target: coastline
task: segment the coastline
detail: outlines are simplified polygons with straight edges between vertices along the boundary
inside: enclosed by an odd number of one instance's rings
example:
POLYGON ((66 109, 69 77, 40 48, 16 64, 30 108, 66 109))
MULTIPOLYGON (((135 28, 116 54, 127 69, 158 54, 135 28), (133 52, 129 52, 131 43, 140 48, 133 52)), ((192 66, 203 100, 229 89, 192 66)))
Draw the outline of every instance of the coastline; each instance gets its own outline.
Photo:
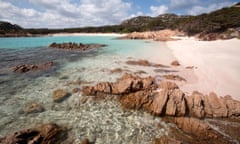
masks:
POLYGON ((211 92, 216 92, 219 96, 231 95, 235 99, 240 100, 239 92, 240 78, 239 74, 240 66, 240 57, 239 59, 240 51, 240 40, 236 39, 225 40, 209 41, 199 41, 191 37, 190 38, 184 37, 178 37, 181 39, 177 41, 170 41, 166 42, 167 45, 172 51, 177 60, 185 67, 190 66, 194 66, 193 74, 198 78, 194 80, 193 76, 188 77, 189 82, 187 84, 180 86, 182 90, 186 92, 191 93, 196 90, 205 94, 209 94, 211 92))
POLYGON ((48 36, 115 36, 120 37, 125 36, 128 34, 113 33, 57 33, 53 34, 49 34, 48 36))

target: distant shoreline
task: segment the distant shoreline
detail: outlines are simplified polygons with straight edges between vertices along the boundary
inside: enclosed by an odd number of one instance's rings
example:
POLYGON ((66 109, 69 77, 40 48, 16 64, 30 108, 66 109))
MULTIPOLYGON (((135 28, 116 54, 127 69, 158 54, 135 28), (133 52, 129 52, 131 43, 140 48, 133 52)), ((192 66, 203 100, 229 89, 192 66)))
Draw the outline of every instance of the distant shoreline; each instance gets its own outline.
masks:
POLYGON ((0 34, 0 38, 7 38, 14 37, 12 38, 16 37, 14 38, 19 37, 38 37, 53 36, 111 36, 122 37, 127 35, 128 34, 114 33, 61 33, 45 34, 20 34, 14 33, 11 33, 7 34, 0 34))
POLYGON ((125 36, 128 34, 113 33, 56 33, 54 34, 49 34, 46 36, 117 36, 122 37, 120 36, 125 36))

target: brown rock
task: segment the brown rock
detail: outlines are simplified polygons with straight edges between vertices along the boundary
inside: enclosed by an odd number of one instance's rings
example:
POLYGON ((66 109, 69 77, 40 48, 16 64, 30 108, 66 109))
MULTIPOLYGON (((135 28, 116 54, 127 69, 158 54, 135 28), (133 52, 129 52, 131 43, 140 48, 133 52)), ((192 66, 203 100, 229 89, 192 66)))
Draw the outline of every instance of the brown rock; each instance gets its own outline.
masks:
POLYGON ((168 75, 164 75, 163 77, 169 80, 183 81, 185 81, 187 80, 177 75, 174 75, 170 74, 168 75))
POLYGON ((161 83, 157 86, 161 89, 167 89, 168 90, 179 89, 179 88, 176 83, 171 82, 167 81, 161 81, 163 82, 159 82, 161 83))
POLYGON ((167 67, 169 66, 164 66, 166 65, 152 63, 146 60, 140 60, 136 61, 132 60, 130 60, 126 62, 126 64, 131 65, 147 66, 150 67, 167 67))
POLYGON ((228 117, 236 117, 240 116, 240 102, 236 100, 233 100, 231 96, 226 96, 222 98, 221 97, 221 101, 223 101, 223 103, 226 103, 228 110, 228 117))
POLYGON ((174 61, 170 64, 173 66, 180 66, 180 63, 178 61, 174 61))
POLYGON ((112 73, 121 73, 123 70, 120 68, 116 68, 110 71, 112 73))
POLYGON ((162 81, 157 85, 152 77, 147 77, 143 78, 135 76, 129 74, 125 74, 119 79, 113 83, 106 82, 100 83, 94 86, 87 86, 83 87, 83 94, 88 95, 99 96, 101 99, 104 98, 104 94, 111 94, 118 95, 118 99, 124 109, 142 109, 151 113, 158 115, 179 116, 187 116, 185 115, 201 118, 207 117, 211 118, 216 117, 220 118, 225 117, 240 116, 240 102, 232 99, 231 97, 227 96, 223 98, 219 98, 216 94, 212 93, 211 92, 209 96, 205 96, 199 92, 195 92, 190 96, 186 96, 179 88, 175 83, 166 81, 162 81))
POLYGON ((87 139, 83 139, 81 142, 81 144, 90 144, 89 140, 87 139))
POLYGON ((167 136, 162 136, 162 137, 154 139, 152 143, 153 144, 181 144, 181 141, 176 140, 167 136))
POLYGON ((48 62, 43 64, 38 65, 30 64, 26 64, 20 65, 13 67, 13 71, 16 72, 21 73, 25 73, 31 71, 41 70, 45 70, 50 68, 55 64, 52 62, 48 62))
POLYGON ((156 97, 154 99, 151 106, 151 111, 155 112, 153 113, 157 115, 161 115, 165 114, 166 109, 166 105, 169 97, 168 92, 167 90, 163 90, 161 91, 160 91, 156 97))
POLYGON ((194 118, 185 118, 181 117, 179 118, 174 118, 174 121, 178 128, 179 128, 185 132, 187 134, 191 136, 200 143, 204 143, 208 142, 213 143, 211 142, 218 143, 229 143, 223 138, 222 138, 221 134, 212 129, 206 124, 202 121, 194 118))
POLYGON ((72 93, 77 93, 81 91, 81 89, 79 88, 74 88, 72 91, 72 93))
POLYGON ((44 111, 43 105, 42 107, 40 104, 39 104, 35 102, 31 102, 33 103, 29 103, 23 108, 23 112, 27 114, 34 113, 39 113, 44 111))
POLYGON ((1 144, 40 144, 59 144, 67 137, 66 133, 63 128, 62 128, 55 124, 43 124, 45 125, 38 126, 34 128, 23 130, 22 130, 11 135, 7 136, 1 140, 0 141, 1 144))
POLYGON ((204 102, 204 98, 203 94, 200 93, 195 91, 196 92, 193 92, 192 96, 190 96, 186 97, 186 98, 188 105, 190 113, 190 115, 196 117, 201 118, 205 117, 204 102))
POLYGON ((82 51, 89 50, 95 48, 105 47, 107 45, 101 44, 86 44, 78 43, 80 44, 76 43, 71 43, 73 42, 65 43, 55 43, 55 42, 51 44, 50 43, 49 48, 65 49, 66 50, 78 50, 82 51))
POLYGON ((173 116, 184 116, 186 113, 186 106, 187 108, 186 104, 185 95, 180 89, 177 89, 173 90, 173 91, 169 93, 169 99, 166 106, 166 115, 173 116))
POLYGON ((54 102, 61 102, 69 96, 71 95, 64 90, 60 89, 57 89, 59 90, 55 90, 53 93, 53 96, 52 97, 54 102))
POLYGON ((14 67, 13 70, 15 72, 21 73, 25 73, 32 70, 37 70, 38 68, 38 66, 37 65, 29 64, 25 64, 23 65, 19 65, 14 67))

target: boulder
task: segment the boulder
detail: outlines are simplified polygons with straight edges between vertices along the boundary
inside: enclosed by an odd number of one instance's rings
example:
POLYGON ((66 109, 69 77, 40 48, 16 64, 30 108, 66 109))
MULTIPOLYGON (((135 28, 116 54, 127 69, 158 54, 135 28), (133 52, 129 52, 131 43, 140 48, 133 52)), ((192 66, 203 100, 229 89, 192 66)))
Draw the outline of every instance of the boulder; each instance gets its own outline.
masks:
POLYGON ((65 99, 71 95, 66 91, 62 89, 58 89, 53 92, 53 96, 52 97, 54 102, 61 102, 65 99))
POLYGON ((7 136, 0 140, 0 143, 3 144, 41 144, 60 144, 65 138, 66 140, 66 131, 62 128, 59 126, 55 124, 43 124, 43 125, 32 128, 19 131, 7 136))
POLYGON ((171 62, 171 65, 174 66, 180 66, 180 63, 179 62, 175 60, 176 61, 171 62))
POLYGON ((201 118, 205 117, 204 102, 204 98, 203 98, 204 96, 200 93, 196 91, 194 92, 193 92, 192 96, 187 96, 186 98, 188 106, 190 112, 190 116, 191 115, 195 117, 201 118))
POLYGON ((30 71, 45 70, 50 68, 55 64, 52 62, 46 62, 48 63, 38 64, 40 65, 28 64, 18 65, 12 68, 13 70, 13 72, 21 73, 25 73, 30 71))

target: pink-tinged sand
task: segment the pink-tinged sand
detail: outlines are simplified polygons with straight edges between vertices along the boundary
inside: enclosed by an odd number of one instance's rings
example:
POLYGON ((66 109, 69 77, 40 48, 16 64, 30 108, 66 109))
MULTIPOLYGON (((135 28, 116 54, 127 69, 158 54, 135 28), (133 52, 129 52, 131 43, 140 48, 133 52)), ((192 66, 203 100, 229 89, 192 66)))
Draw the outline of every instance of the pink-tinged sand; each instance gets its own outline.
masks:
POLYGON ((240 40, 238 39, 225 40, 209 41, 199 41, 193 38, 182 38, 181 40, 175 41, 171 41, 167 42, 167 46, 172 50, 174 55, 183 66, 193 66, 198 68, 192 69, 195 76, 190 75, 186 78, 190 81, 187 84, 181 85, 181 89, 186 92, 190 93, 195 90, 207 94, 212 91, 217 93, 217 95, 221 96, 230 95, 234 98, 240 100, 240 40))

